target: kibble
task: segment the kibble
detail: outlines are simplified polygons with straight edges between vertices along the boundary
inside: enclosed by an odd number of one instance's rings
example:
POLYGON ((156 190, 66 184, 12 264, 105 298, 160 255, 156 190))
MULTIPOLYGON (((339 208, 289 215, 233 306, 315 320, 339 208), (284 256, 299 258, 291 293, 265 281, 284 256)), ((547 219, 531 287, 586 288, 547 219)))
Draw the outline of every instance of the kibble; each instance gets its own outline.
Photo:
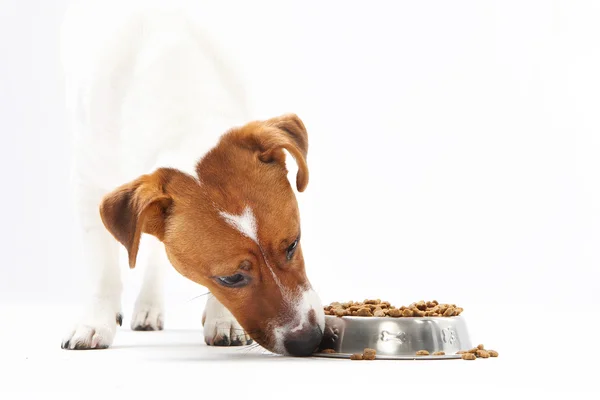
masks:
POLYGON ((376 350, 369 348, 365 348, 363 351, 363 359, 366 360, 374 360, 376 357, 376 350))
POLYGON ((356 316, 373 316, 370 309, 368 308, 362 308, 358 310, 357 309, 356 316))
POLYGON ((489 358, 490 356, 488 352, 484 350, 478 350, 476 354, 477 357, 482 358, 489 358))
POLYGON ((444 356, 445 354, 445 352, 441 351, 436 352, 432 353, 433 356, 444 356))
POLYGON ((353 360, 363 360, 363 354, 357 353, 353 354, 351 354, 350 359, 353 360))
POLYGON ((334 315, 340 317, 349 316, 372 317, 390 317, 394 318, 407 317, 447 317, 458 316, 463 312, 463 308, 458 307, 454 304, 439 304, 437 300, 429 301, 422 300, 412 303, 408 306, 395 307, 388 302, 377 299, 366 299, 362 302, 356 302, 352 301, 344 302, 333 302, 323 308, 326 315, 334 315))
POLYGON ((324 349, 320 351, 322 352, 320 353, 331 354, 335 353, 337 352, 333 349, 324 349))
POLYGON ((409 309, 406 309, 402 311, 402 316, 405 317, 412 317, 414 315, 413 311, 409 309))
POLYGON ((416 355, 419 356, 426 356, 430 354, 427 350, 420 350, 416 352, 416 355))
POLYGON ((479 344, 478 346, 472 349, 468 350, 460 350, 455 354, 460 354, 463 359, 468 360, 474 360, 477 358, 481 358, 498 357, 498 352, 491 350, 486 350, 484 344, 479 344))

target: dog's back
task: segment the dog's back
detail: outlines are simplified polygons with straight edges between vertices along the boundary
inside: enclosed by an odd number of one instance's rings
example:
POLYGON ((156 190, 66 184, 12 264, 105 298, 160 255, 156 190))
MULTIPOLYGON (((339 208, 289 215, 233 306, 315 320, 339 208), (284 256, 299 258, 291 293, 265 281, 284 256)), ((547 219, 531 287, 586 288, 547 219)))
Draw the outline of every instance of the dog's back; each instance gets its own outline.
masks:
POLYGON ((215 144, 218 137, 232 126, 245 122, 248 118, 242 86, 224 58, 208 40, 208 35, 201 31, 185 13, 160 2, 115 1, 90 1, 74 5, 67 14, 62 32, 62 57, 67 87, 67 107, 72 116, 76 147, 75 166, 82 179, 89 179, 103 187, 114 186, 115 182, 148 172, 158 166, 172 166, 191 172, 199 156, 215 144))

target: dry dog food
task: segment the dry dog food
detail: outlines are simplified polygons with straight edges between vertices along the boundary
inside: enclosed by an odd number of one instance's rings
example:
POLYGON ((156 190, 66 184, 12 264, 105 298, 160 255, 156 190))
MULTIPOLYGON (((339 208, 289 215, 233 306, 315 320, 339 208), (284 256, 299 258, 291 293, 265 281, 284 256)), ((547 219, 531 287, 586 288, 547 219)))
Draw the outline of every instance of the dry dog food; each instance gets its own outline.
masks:
POLYGON ((441 351, 436 352, 432 353, 433 356, 441 356, 445 355, 445 352, 441 351))
POLYGON ((427 350, 420 350, 416 352, 416 355, 419 356, 426 356, 430 354, 427 350))
POLYGON ((469 360, 474 360, 477 358, 481 358, 498 357, 498 352, 493 350, 486 350, 483 344, 479 344, 478 346, 472 349, 468 350, 462 350, 457 352, 456 354, 460 354, 462 359, 469 360))
POLYGON ((368 360, 374 360, 376 355, 376 350, 368 348, 365 348, 363 352, 363 359, 368 360))
POLYGON ((350 358, 352 360, 375 360, 376 356, 376 350, 369 348, 365 348, 362 354, 360 353, 356 353, 351 355, 350 358))
POLYGON ((333 349, 324 349, 320 351, 322 352, 320 353, 330 354, 335 353, 337 352, 333 349))
POLYGON ((351 301, 342 303, 338 302, 333 302, 323 308, 326 315, 334 315, 339 317, 350 316, 377 317, 391 317, 395 318, 404 317, 447 317, 458 316, 463 312, 463 308, 459 307, 454 304, 440 304, 435 300, 426 302, 423 300, 413 303, 408 306, 395 307, 388 302, 377 299, 366 299, 362 302, 357 302, 351 301))
POLYGON ((484 350, 479 350, 476 352, 476 356, 479 358, 489 358, 490 356, 488 352, 484 350))

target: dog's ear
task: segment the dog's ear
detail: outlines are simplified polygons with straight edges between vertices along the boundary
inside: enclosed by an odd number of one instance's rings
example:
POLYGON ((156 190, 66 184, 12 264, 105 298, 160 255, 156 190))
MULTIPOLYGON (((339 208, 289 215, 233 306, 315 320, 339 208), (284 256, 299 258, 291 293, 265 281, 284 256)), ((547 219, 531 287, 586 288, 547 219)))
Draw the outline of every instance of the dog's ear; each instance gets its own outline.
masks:
POLYGON ((287 114, 264 121, 264 125, 270 129, 264 130, 259 137, 259 141, 262 152, 258 158, 264 162, 271 162, 281 157, 282 149, 286 149, 294 158, 298 166, 298 170, 296 178, 296 185, 299 192, 304 191, 308 183, 309 173, 307 164, 308 142, 308 136, 307 131, 301 119, 296 114, 287 114))
POLYGON ((232 140, 258 153, 259 160, 266 163, 277 162, 285 165, 285 156, 283 149, 287 150, 294 158, 298 166, 298 170, 296 178, 296 186, 299 192, 304 191, 308 183, 309 174, 307 165, 308 137, 306 129, 299 117, 294 114, 288 114, 263 121, 255 121, 247 124, 241 128, 233 130, 226 136, 225 140, 232 140))
POLYGON ((138 251, 141 234, 146 233, 156 236, 159 240, 163 241, 167 212, 173 201, 169 188, 171 182, 174 178, 181 177, 191 178, 178 170, 166 168, 161 168, 151 174, 142 176, 132 182, 121 186, 105 196, 102 200, 100 206, 100 216, 106 228, 127 250, 130 268, 134 268, 138 251))
POLYGON ((283 148, 290 152, 298 165, 298 173, 296 176, 296 187, 300 193, 305 190, 308 183, 308 166, 306 162, 308 151, 308 134, 301 119, 295 114, 287 114, 279 117, 270 119, 264 122, 266 126, 276 128, 265 135, 261 135, 261 144, 264 151, 259 157, 261 161, 268 162, 273 161, 276 157, 275 153, 279 151, 283 148))

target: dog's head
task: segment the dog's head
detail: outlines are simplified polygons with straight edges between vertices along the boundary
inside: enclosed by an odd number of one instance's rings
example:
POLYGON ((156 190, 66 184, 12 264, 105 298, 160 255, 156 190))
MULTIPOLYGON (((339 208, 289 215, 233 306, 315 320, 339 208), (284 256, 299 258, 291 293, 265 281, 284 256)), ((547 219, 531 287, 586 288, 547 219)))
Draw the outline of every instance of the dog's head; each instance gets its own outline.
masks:
POLYGON ((163 242, 172 265, 184 276, 210 289, 214 296, 229 309, 243 327, 259 344, 277 353, 309 356, 319 343, 324 326, 324 316, 320 301, 306 277, 300 241, 301 234, 299 211, 293 190, 287 178, 284 148, 294 157, 298 165, 296 184, 298 191, 303 191, 309 182, 306 159, 308 144, 307 132, 301 120, 293 114, 273 119, 253 122, 224 134, 216 147, 206 154, 196 166, 197 178, 174 169, 161 168, 120 187, 105 197, 100 206, 100 213, 105 226, 128 251, 130 267, 134 267, 141 234, 147 233, 155 236, 163 242))

